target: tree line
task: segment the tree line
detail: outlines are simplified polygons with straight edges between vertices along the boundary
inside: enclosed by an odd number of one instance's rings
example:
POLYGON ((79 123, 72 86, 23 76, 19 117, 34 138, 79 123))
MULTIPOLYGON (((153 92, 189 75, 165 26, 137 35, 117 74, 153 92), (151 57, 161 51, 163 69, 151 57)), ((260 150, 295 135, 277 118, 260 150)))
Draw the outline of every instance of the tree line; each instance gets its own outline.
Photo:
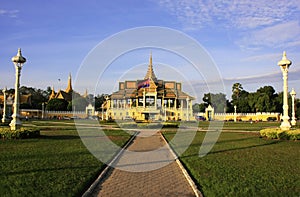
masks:
MULTIPOLYGON (((249 92, 243 89, 242 84, 238 83, 234 83, 232 87, 232 91, 231 100, 226 99, 226 95, 222 93, 212 94, 214 93, 205 93, 202 99, 204 101, 201 103, 195 103, 193 106, 193 112, 205 112, 205 108, 210 105, 214 108, 215 112, 220 113, 226 112, 227 113, 234 113, 234 106, 236 106, 236 111, 239 113, 245 113, 268 112, 277 112, 282 113, 283 109, 282 110, 283 100, 283 92, 276 93, 272 86, 266 86, 258 88, 255 92, 249 92)), ((300 99, 295 99, 296 116, 300 117, 300 99)), ((289 97, 289 113, 291 114, 292 103, 290 94, 289 97)))
MULTIPOLYGON (((274 112, 282 113, 283 96, 283 92, 276 93, 272 86, 266 86, 258 88, 255 92, 249 92, 245 90, 240 83, 235 83, 232 87, 231 101, 227 99, 225 94, 221 93, 205 93, 202 99, 203 103, 195 103, 193 106, 193 113, 201 112, 205 112, 205 108, 209 105, 215 108, 215 112, 220 113, 224 112, 233 114, 235 105, 238 113, 274 112)), ((74 105, 76 111, 83 111, 88 104, 91 103, 95 105, 95 110, 100 111, 103 109, 101 107, 104 102, 106 94, 100 94, 96 96, 90 94, 86 97, 80 97, 74 98, 70 103, 62 99, 51 99, 49 102, 49 97, 52 91, 51 87, 47 87, 46 90, 23 86, 20 89, 20 94, 31 94, 31 103, 24 103, 20 104, 20 109, 42 109, 43 103, 46 110, 65 111, 69 111, 74 110, 74 105)), ((295 99, 296 116, 300 118, 300 99, 295 99)), ((289 110, 291 115, 291 97, 289 94, 289 110)), ((14 94, 14 89, 9 89, 7 94, 14 94)))
MULTIPOLYGON (((47 87, 46 90, 23 86, 21 86, 19 90, 21 96, 22 95, 31 95, 31 102, 29 103, 21 103, 20 105, 20 109, 38 109, 42 110, 44 104, 45 110, 56 111, 72 111, 76 106, 75 110, 80 111, 84 111, 86 107, 89 103, 93 103, 95 107, 95 110, 99 110, 100 112, 102 104, 105 100, 105 95, 103 94, 95 96, 95 97, 91 94, 90 93, 87 97, 83 97, 79 96, 75 98, 71 101, 69 102, 63 99, 59 99, 57 98, 49 100, 52 91, 51 87, 47 87)), ((14 94, 15 90, 12 88, 7 90, 7 94, 14 94)), ((1 107, 3 107, 3 104, 1 104, 1 107)))

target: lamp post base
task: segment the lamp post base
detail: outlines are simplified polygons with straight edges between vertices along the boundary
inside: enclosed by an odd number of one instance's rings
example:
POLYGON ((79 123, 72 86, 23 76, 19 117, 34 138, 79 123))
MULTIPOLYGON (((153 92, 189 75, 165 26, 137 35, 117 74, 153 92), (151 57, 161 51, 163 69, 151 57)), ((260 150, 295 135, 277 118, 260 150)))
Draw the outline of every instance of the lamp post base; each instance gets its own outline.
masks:
POLYGON ((17 116, 14 115, 12 116, 13 118, 10 124, 9 125, 12 131, 14 131, 18 129, 20 129, 20 128, 22 124, 22 123, 19 118, 17 114, 17 116))
POLYGON ((2 123, 6 123, 10 121, 9 120, 7 117, 3 117, 2 119, 2 123))
POLYGON ((283 121, 280 126, 281 130, 286 131, 290 130, 291 126, 289 122, 290 121, 283 121))
POLYGON ((294 119, 292 119, 291 124, 292 126, 296 126, 296 120, 294 119))

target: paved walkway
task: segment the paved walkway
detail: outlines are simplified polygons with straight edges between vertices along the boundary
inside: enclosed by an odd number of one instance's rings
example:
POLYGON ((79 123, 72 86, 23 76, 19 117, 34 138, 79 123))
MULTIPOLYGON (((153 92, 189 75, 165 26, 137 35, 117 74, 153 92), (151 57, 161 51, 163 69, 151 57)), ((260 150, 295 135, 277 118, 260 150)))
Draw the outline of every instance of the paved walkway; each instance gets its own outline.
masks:
POLYGON ((128 196, 132 197, 137 196, 180 196, 196 196, 193 190, 176 161, 174 157, 163 139, 160 133, 153 130, 145 130, 140 133, 129 147, 121 156, 115 165, 115 168, 110 171, 104 180, 100 181, 100 183, 93 192, 94 196, 109 197, 115 197, 120 196, 124 197, 128 196))

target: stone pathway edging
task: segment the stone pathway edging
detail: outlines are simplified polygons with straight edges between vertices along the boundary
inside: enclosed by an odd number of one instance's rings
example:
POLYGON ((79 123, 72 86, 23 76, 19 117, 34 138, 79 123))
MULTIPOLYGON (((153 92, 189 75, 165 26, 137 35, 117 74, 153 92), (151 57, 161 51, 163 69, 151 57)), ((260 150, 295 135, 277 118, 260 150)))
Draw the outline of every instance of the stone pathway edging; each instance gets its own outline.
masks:
POLYGON ((162 134, 160 132, 160 134, 167 145, 167 146, 176 160, 175 160, 177 164, 180 168, 185 177, 192 188, 196 196, 197 197, 203 197, 202 193, 199 191, 195 183, 186 170, 182 164, 178 157, 174 151, 168 143, 168 142, 162 134))
POLYGON ((129 146, 139 133, 140 132, 135 132, 134 134, 122 148, 112 160, 105 168, 100 174, 97 178, 92 184, 86 191, 82 196, 83 197, 89 197, 94 195, 94 191, 97 186, 98 186, 100 182, 104 180, 111 170, 113 170, 111 166, 113 166, 114 163, 117 162, 117 161, 124 151, 124 150, 128 148, 129 146))

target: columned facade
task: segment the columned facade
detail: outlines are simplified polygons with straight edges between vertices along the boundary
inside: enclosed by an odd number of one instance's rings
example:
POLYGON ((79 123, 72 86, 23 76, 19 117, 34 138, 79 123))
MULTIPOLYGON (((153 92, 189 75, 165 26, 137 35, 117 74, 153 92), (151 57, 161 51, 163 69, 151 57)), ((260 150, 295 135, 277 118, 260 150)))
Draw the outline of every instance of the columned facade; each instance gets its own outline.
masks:
POLYGON ((168 121, 189 120, 193 117, 192 106, 192 101, 194 98, 183 92, 181 83, 174 81, 166 81, 157 79, 153 70, 152 59, 151 55, 146 75, 143 80, 119 82, 119 90, 111 94, 105 104, 108 117, 110 119, 122 120, 127 119, 132 119, 136 121, 151 121, 166 120, 168 121))

